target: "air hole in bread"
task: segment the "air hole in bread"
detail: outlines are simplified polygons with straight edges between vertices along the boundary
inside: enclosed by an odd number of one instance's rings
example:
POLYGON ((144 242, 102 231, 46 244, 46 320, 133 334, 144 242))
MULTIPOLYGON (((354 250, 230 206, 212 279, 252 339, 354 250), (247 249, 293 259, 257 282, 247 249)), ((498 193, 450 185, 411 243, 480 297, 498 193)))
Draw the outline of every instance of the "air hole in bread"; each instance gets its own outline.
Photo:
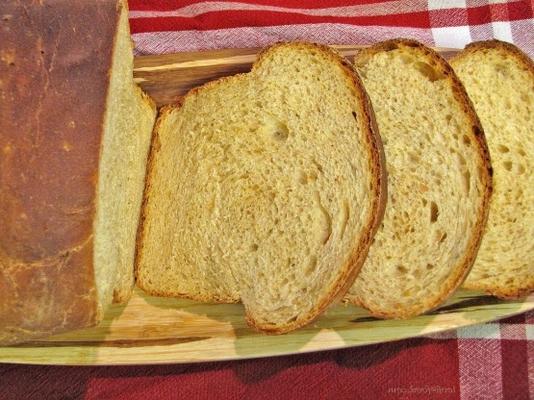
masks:
POLYGON ((254 252, 258 251, 259 248, 258 244, 255 243, 251 245, 250 250, 254 252))
POLYGON ((355 111, 352 111, 352 115, 355 121, 356 120, 357 122, 357 115, 355 111))
POLYGON ((383 50, 387 52, 392 51, 398 49, 398 47, 396 43, 385 43, 383 46, 383 50))
POLYGON ((297 320, 298 316, 297 315, 293 317, 288 320, 287 323, 291 323, 297 320))
POLYGON ((433 264, 429 263, 427 263, 426 268, 428 270, 432 270, 435 266, 433 264))
POLYGON ((347 224, 347 223, 350 217, 350 213, 349 202, 345 199, 343 202, 343 207, 341 208, 340 229, 340 234, 343 238, 347 224))
POLYGON ((301 184, 307 184, 308 182, 308 178, 307 174, 303 171, 299 171, 298 176, 298 182, 301 184))
POLYGON ((319 172, 322 173, 323 173, 323 168, 321 164, 319 163, 314 159, 312 162, 316 167, 319 172))
POLYGON ((501 153, 508 153, 510 150, 507 146, 500 144, 498 145, 497 146, 497 150, 501 153))
POLYGON ((437 221, 439 214, 439 209, 437 205, 434 201, 431 201, 430 204, 430 222, 433 223, 437 221))
POLYGON ((503 64, 496 64, 494 67, 495 71, 499 74, 500 74, 504 77, 506 77, 509 73, 507 66, 503 64))
POLYGON ((317 257, 313 256, 312 256, 309 261, 309 263, 305 271, 305 275, 309 276, 310 275, 315 271, 317 264, 317 257))
POLYGON ((465 171, 463 174, 464 180, 466 194, 470 192, 471 182, 471 175, 469 171, 465 171))
POLYGON ((439 243, 443 243, 447 237, 447 233, 445 232, 438 232, 438 241, 439 243))
POLYGON ((511 161, 507 161, 503 162, 503 164, 504 168, 508 171, 511 171, 512 169, 512 165, 513 165, 511 161))
POLYGON ((406 274, 408 271, 406 267, 402 265, 398 265, 396 268, 398 273, 402 274, 406 274))
POLYGON ((412 63, 414 62, 414 58, 411 56, 407 54, 404 54, 400 56, 401 61, 405 64, 407 65, 412 63))
POLYGON ((518 164, 517 171, 518 174, 521 175, 525 172, 525 168, 522 164, 518 164))
POLYGON ((526 152, 521 148, 519 149, 518 150, 519 155, 523 156, 524 157, 526 156, 526 152))
POLYGON ((328 211, 323 205, 320 198, 319 192, 315 191, 315 197, 318 209, 323 216, 322 227, 322 232, 320 232, 321 242, 323 245, 327 243, 331 236, 332 232, 332 220, 331 216, 328 211))
POLYGON ((463 135, 462 139, 464 144, 467 144, 465 145, 470 146, 471 142, 471 140, 467 135, 463 135))
POLYGON ((443 74, 439 71, 434 68, 430 65, 424 62, 419 61, 414 64, 415 68, 431 82, 433 82, 444 78, 443 74))
POLYGON ((279 122, 275 124, 272 135, 274 139, 279 141, 283 141, 287 140, 289 136, 289 132, 287 126, 284 124, 279 122))
POLYGON ((408 152, 408 157, 410 162, 415 163, 417 163, 416 164, 420 162, 420 156, 413 152, 408 152))

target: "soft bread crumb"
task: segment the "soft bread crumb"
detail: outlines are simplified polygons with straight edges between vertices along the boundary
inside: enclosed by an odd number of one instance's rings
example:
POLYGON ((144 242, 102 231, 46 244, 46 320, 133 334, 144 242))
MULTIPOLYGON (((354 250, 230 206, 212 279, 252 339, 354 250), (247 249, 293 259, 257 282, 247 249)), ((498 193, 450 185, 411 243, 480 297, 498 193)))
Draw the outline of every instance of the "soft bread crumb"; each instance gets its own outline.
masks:
POLYGON ((509 298, 525 296, 534 290, 534 176, 531 172, 534 168, 534 63, 514 46, 497 41, 474 43, 452 60, 451 64, 464 84, 485 129, 493 164, 495 191, 491 202, 488 226, 475 264, 464 285, 468 289, 483 290, 501 297, 509 298))
POLYGON ((244 302, 249 322, 257 328, 277 333, 296 328, 316 317, 333 299, 347 289, 360 267, 379 219, 382 202, 383 171, 380 162, 378 139, 372 134, 367 99, 353 71, 327 48, 310 44, 295 43, 277 45, 262 53, 251 73, 223 79, 195 90, 186 96, 181 107, 166 109, 158 121, 148 181, 137 276, 140 287, 152 294, 190 298, 210 302, 244 302))
POLYGON ((355 61, 373 103, 386 154, 388 177, 388 202, 382 226, 377 235, 361 272, 349 293, 348 299, 369 309, 371 313, 383 317, 406 318, 425 312, 443 302, 461 282, 471 265, 477 249, 485 219, 491 184, 487 151, 477 120, 460 85, 443 59, 416 41, 394 40, 374 46, 359 53, 355 61))

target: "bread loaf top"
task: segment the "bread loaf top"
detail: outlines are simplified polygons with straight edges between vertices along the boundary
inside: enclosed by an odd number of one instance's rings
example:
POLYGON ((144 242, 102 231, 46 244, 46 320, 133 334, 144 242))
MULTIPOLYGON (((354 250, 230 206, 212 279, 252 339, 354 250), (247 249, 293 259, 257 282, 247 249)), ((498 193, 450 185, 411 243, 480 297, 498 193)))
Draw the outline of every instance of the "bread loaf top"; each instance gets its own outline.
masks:
POLYGON ((0 30, 0 224, 2 233, 0 237, 0 343, 4 344, 93 324, 98 318, 99 313, 93 267, 93 224, 101 142, 115 33, 122 5, 117 0, 82 1, 44 1, 39 4, 9 0, 3 2, 0 30))

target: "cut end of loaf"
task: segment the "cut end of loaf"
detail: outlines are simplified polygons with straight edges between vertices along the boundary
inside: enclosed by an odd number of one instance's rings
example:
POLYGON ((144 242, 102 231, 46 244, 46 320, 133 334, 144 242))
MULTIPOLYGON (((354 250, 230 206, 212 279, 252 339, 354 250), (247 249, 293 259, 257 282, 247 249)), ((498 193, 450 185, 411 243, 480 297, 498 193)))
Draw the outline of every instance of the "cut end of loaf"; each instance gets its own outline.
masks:
POLYGON ((155 103, 133 83, 133 59, 126 7, 121 3, 118 25, 118 32, 114 42, 113 59, 110 69, 110 80, 107 99, 107 108, 104 116, 102 140, 98 177, 96 214, 94 225, 94 258, 95 278, 100 306, 104 311, 112 302, 123 303, 129 299, 134 285, 134 259, 136 236, 143 193, 147 158, 152 130, 156 116, 155 103))
POLYGON ((157 122, 157 146, 152 149, 138 257, 137 277, 140 287, 152 294, 192 298, 203 301, 243 301, 249 323, 258 329, 272 333, 282 333, 304 325, 319 315, 353 280, 363 261, 383 207, 383 188, 384 180, 379 141, 371 123, 372 116, 366 96, 355 73, 341 58, 326 47, 304 43, 277 44, 262 53, 250 73, 223 79, 194 90, 185 97, 181 106, 167 111, 157 122))

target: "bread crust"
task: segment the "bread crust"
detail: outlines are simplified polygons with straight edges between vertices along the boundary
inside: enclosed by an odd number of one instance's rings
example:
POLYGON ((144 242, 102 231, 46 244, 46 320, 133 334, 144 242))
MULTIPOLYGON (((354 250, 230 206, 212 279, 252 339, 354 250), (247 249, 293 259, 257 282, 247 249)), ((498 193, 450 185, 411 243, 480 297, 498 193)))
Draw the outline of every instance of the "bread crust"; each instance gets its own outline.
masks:
POLYGON ((483 174, 482 179, 485 187, 482 204, 478 211, 477 220, 473 227, 466 254, 453 270, 441 291, 431 298, 426 299, 423 303, 407 309, 394 309, 386 310, 374 308, 359 296, 350 295, 346 297, 345 301, 364 307, 373 315, 380 318, 387 318, 406 319, 431 311, 443 303, 463 283, 472 267, 481 244, 482 236, 488 219, 489 203, 493 189, 492 178, 493 174, 489 152, 483 129, 478 117, 464 87, 446 60, 433 50, 414 40, 401 38, 382 42, 360 51, 355 57, 355 64, 379 52, 390 51, 398 48, 407 47, 413 48, 420 52, 422 56, 428 59, 431 65, 438 68, 450 83, 456 100, 461 104, 472 125, 471 137, 477 145, 480 156, 480 170, 483 174))
POLYGON ((114 44, 110 39, 115 37, 122 6, 119 1, 112 0, 93 2, 82 1, 33 3, 8 0, 2 3, 2 13, 6 16, 0 26, 2 39, 0 43, 1 108, 0 129, 0 239, 0 344, 7 345, 34 338, 93 325, 103 316, 98 304, 93 265, 93 227, 104 116, 114 44))
MULTIPOLYGON (((468 45, 460 52, 451 58, 451 63, 460 60, 469 55, 478 52, 483 52, 489 49, 495 49, 503 52, 512 57, 529 72, 534 82, 534 63, 532 59, 513 44, 497 40, 482 41, 475 42, 468 45)), ((524 281, 518 286, 496 286, 481 282, 464 282, 463 286, 467 289, 474 290, 483 291, 491 295, 504 299, 516 299, 525 297, 534 292, 534 275, 531 278, 524 281)))
MULTIPOLYGON (((340 272, 339 277, 328 291, 328 295, 321 299, 313 310, 307 314, 290 323, 283 325, 264 324, 256 320, 251 312, 245 308, 247 323, 253 328, 268 334, 281 334, 298 328, 309 323, 315 319, 334 301, 342 298, 351 286, 362 266, 373 238, 381 223, 385 208, 387 186, 386 181, 384 153, 370 101, 359 77, 348 61, 329 47, 317 44, 300 42, 279 43, 265 49, 261 52, 251 70, 258 68, 271 51, 281 46, 286 46, 320 52, 322 56, 328 59, 341 68, 359 101, 361 114, 365 115, 366 121, 362 124, 366 130, 366 136, 371 157, 370 167, 373 183, 372 188, 374 200, 370 219, 366 222, 360 243, 355 243, 351 256, 340 272)), ((170 112, 179 106, 165 108, 156 123, 155 138, 152 146, 147 176, 147 184, 145 194, 145 202, 149 201, 149 191, 154 154, 157 153, 159 144, 157 137, 157 133, 165 113, 170 112)), ((213 81, 192 90, 184 97, 193 96, 198 92, 217 85, 223 84, 229 79, 248 79, 247 73, 213 81)), ((184 295, 183 297, 198 301, 211 302, 234 303, 239 302, 239 298, 206 298, 201 295, 184 295)), ((143 229, 141 226, 138 237, 139 243, 136 266, 136 275, 143 248, 143 229)), ((173 296, 168 293, 148 289, 141 281, 137 280, 137 285, 148 293, 163 296, 173 296)), ((146 202, 143 207, 142 223, 146 218, 145 212, 146 208, 146 202)))

